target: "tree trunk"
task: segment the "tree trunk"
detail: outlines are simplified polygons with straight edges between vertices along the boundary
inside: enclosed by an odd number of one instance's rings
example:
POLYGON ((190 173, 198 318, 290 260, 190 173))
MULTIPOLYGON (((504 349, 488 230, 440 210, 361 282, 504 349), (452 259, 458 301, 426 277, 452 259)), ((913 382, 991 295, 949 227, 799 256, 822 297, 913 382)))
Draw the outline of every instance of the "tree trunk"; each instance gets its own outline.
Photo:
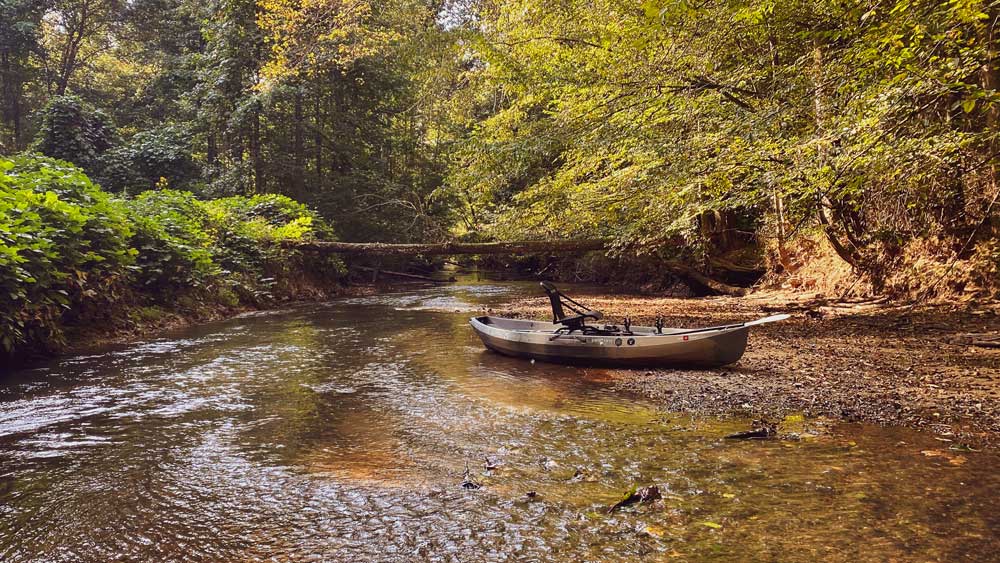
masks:
MULTIPOLYGON (((518 241, 483 243, 396 244, 380 243, 358 243, 323 241, 284 241, 282 246, 303 251, 330 254, 394 255, 398 256, 480 254, 570 253, 575 252, 597 251, 606 249, 610 241, 605 239, 584 239, 578 240, 535 241, 518 241)), ((747 294, 747 289, 726 284, 710 278, 690 266, 676 262, 668 261, 662 263, 665 269, 690 283, 717 293, 736 296, 741 296, 747 294)))
MULTIPOLYGON (((12 128, 12 133, 10 146, 16 150, 18 137, 14 123, 14 95, 13 84, 14 80, 12 66, 9 52, 5 50, 0 53, 0 83, 2 87, 3 100, 2 115, 4 121, 11 124, 12 128)), ((0 143, 0 147, 4 146, 0 143)))
POLYGON ((314 94, 314 145, 315 171, 316 175, 315 182, 315 186, 317 190, 322 189, 323 167, 323 137, 321 129, 322 125, 322 112, 321 97, 318 92, 314 94))
POLYGON ((601 239, 586 239, 584 240, 526 241, 479 243, 442 243, 420 244, 358 243, 325 241, 289 242, 283 244, 300 250, 326 253, 380 255, 402 255, 406 256, 425 255, 494 254, 503 254, 563 252, 580 252, 606 249, 609 241, 601 239))
POLYGON ((74 25, 68 25, 66 31, 67 39, 61 55, 59 76, 57 77, 56 94, 60 96, 65 94, 72 75, 75 71, 80 48, 88 33, 88 26, 91 22, 90 4, 87 0, 80 4, 80 11, 74 25))
POLYGON ((292 186, 294 197, 301 198, 304 184, 304 154, 303 131, 303 104, 302 87, 299 85, 295 87, 294 96, 293 123, 293 161, 294 165, 292 182, 292 186))
POLYGON ((703 287, 716 293, 733 296, 745 296, 749 291, 745 288, 730 285, 713 279, 685 264, 674 262, 665 262, 664 267, 673 274, 686 281, 689 286, 694 285, 697 292, 697 286, 703 287))
MULTIPOLYGON (((1000 7, 994 3, 989 7, 984 40, 987 51, 987 58, 981 72, 981 82, 984 90, 991 90, 995 92, 1000 90, 1000 39, 997 35, 996 27, 1000 24, 1000 7)), ((995 135, 1000 128, 1000 107, 995 102, 987 106, 985 124, 986 129, 994 134, 991 138, 989 149, 992 161, 989 165, 989 180, 988 193, 996 193, 998 186, 998 170, 995 161, 1000 151, 1000 147, 995 135)))
POLYGON ((207 160, 210 166, 215 166, 218 161, 218 150, 216 134, 214 128, 214 124, 209 124, 210 129, 207 136, 207 160))
POLYGON ((817 214, 821 224, 824 233, 837 254, 846 262, 856 270, 859 266, 859 261, 858 256, 841 242, 833 226, 827 217, 824 210, 824 203, 821 198, 817 203, 817 214))
POLYGON ((250 148, 252 155, 252 162, 254 173, 254 193, 265 193, 266 186, 265 182, 263 160, 261 152, 261 143, 260 108, 258 104, 254 110, 252 115, 250 148))
MULTIPOLYGON (((816 209, 817 217, 825 235, 837 254, 853 268, 858 269, 860 261, 855 249, 849 248, 839 239, 839 235, 826 213, 826 209, 830 197, 829 190, 835 186, 830 185, 826 193, 821 192, 816 195, 816 209)), ((825 128, 826 104, 826 92, 823 74, 823 54, 821 45, 818 39, 814 39, 813 48, 813 76, 814 92, 813 96, 814 116, 817 137, 821 137, 825 128)), ((824 163, 829 159, 822 145, 820 145, 818 158, 824 163)), ((830 207, 834 207, 831 203, 830 207)))

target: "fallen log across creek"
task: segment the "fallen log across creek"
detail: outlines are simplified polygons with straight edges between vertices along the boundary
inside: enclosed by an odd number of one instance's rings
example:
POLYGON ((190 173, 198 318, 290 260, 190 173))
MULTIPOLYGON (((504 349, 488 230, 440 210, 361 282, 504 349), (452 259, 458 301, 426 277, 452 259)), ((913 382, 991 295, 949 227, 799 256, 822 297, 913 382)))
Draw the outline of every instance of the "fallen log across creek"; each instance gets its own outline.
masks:
POLYGON ((415 243, 397 244, 373 242, 369 243, 360 243, 325 241, 285 242, 284 246, 305 251, 313 251, 323 253, 411 256, 421 255, 498 254, 507 254, 594 251, 606 249, 610 241, 602 239, 582 239, 584 240, 521 241, 478 243, 415 243))
MULTIPOLYGON (((581 239, 575 240, 532 241, 509 241, 478 243, 411 243, 399 244, 372 242, 363 243, 330 241, 285 241, 281 245, 302 251, 323 254, 382 255, 397 256, 462 255, 553 253, 565 253, 606 250, 611 241, 606 239, 581 239)), ((679 262, 665 261, 662 267, 679 278, 716 293, 734 296, 744 296, 747 292, 746 288, 730 285, 712 278, 691 267, 679 262)))

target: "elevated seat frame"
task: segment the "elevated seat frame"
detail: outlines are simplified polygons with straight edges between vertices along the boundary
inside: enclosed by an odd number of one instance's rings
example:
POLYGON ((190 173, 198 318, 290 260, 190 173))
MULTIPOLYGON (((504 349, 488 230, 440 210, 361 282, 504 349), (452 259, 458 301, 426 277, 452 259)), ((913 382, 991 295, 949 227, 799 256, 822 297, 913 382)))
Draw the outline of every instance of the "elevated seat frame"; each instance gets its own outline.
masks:
POLYGON ((567 296, 549 282, 540 282, 541 286, 549 298, 553 314, 553 323, 564 325, 555 332, 570 334, 575 331, 579 331, 585 334, 605 334, 607 331, 586 324, 586 319, 600 320, 604 315, 599 311, 593 310, 567 296), (566 315, 564 307, 572 311, 572 315, 566 315))

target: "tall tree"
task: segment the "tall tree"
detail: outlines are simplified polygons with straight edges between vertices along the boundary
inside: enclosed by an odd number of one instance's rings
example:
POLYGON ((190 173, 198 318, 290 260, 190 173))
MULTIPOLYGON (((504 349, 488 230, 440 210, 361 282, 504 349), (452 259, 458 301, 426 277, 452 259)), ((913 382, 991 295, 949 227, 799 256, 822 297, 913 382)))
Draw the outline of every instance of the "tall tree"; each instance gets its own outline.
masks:
POLYGON ((59 96, 65 94, 75 74, 81 66, 88 63, 96 56, 113 45, 114 38, 113 29, 120 24, 123 5, 117 0, 55 0, 46 15, 45 21, 48 27, 46 34, 47 47, 46 68, 49 75, 50 87, 53 94, 59 96))
POLYGON ((38 53, 41 22, 45 4, 37 0, 0 0, 0 21, 5 22, 0 27, 0 96, 2 96, 0 116, 8 131, 5 136, 0 136, 0 153, 4 148, 13 151, 23 148, 24 119, 26 110, 23 98, 25 82, 32 78, 32 70, 29 65, 30 55, 38 53))

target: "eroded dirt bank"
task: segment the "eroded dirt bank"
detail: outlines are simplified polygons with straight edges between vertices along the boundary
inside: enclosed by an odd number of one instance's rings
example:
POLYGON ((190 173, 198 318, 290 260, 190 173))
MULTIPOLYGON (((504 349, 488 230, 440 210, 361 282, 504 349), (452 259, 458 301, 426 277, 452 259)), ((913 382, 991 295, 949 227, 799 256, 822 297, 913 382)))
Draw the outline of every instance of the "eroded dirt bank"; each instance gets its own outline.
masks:
MULTIPOLYGON (((821 301, 772 293, 740 298, 681 299, 634 296, 585 295, 573 296, 604 312, 609 322, 619 323, 626 314, 638 325, 651 325, 657 313, 665 316, 668 326, 695 327, 751 319, 781 311, 793 313, 791 320, 752 328, 748 350, 739 364, 714 370, 615 370, 614 375, 618 386, 641 393, 659 402, 666 410, 777 417, 790 412, 927 428, 944 440, 977 445, 1000 446, 1000 349, 969 345, 969 334, 1000 332, 1000 303, 959 309, 939 307, 911 308, 878 304, 826 304, 821 301)), ((545 318, 551 315, 545 299, 519 299, 492 312, 501 316, 545 318)))

